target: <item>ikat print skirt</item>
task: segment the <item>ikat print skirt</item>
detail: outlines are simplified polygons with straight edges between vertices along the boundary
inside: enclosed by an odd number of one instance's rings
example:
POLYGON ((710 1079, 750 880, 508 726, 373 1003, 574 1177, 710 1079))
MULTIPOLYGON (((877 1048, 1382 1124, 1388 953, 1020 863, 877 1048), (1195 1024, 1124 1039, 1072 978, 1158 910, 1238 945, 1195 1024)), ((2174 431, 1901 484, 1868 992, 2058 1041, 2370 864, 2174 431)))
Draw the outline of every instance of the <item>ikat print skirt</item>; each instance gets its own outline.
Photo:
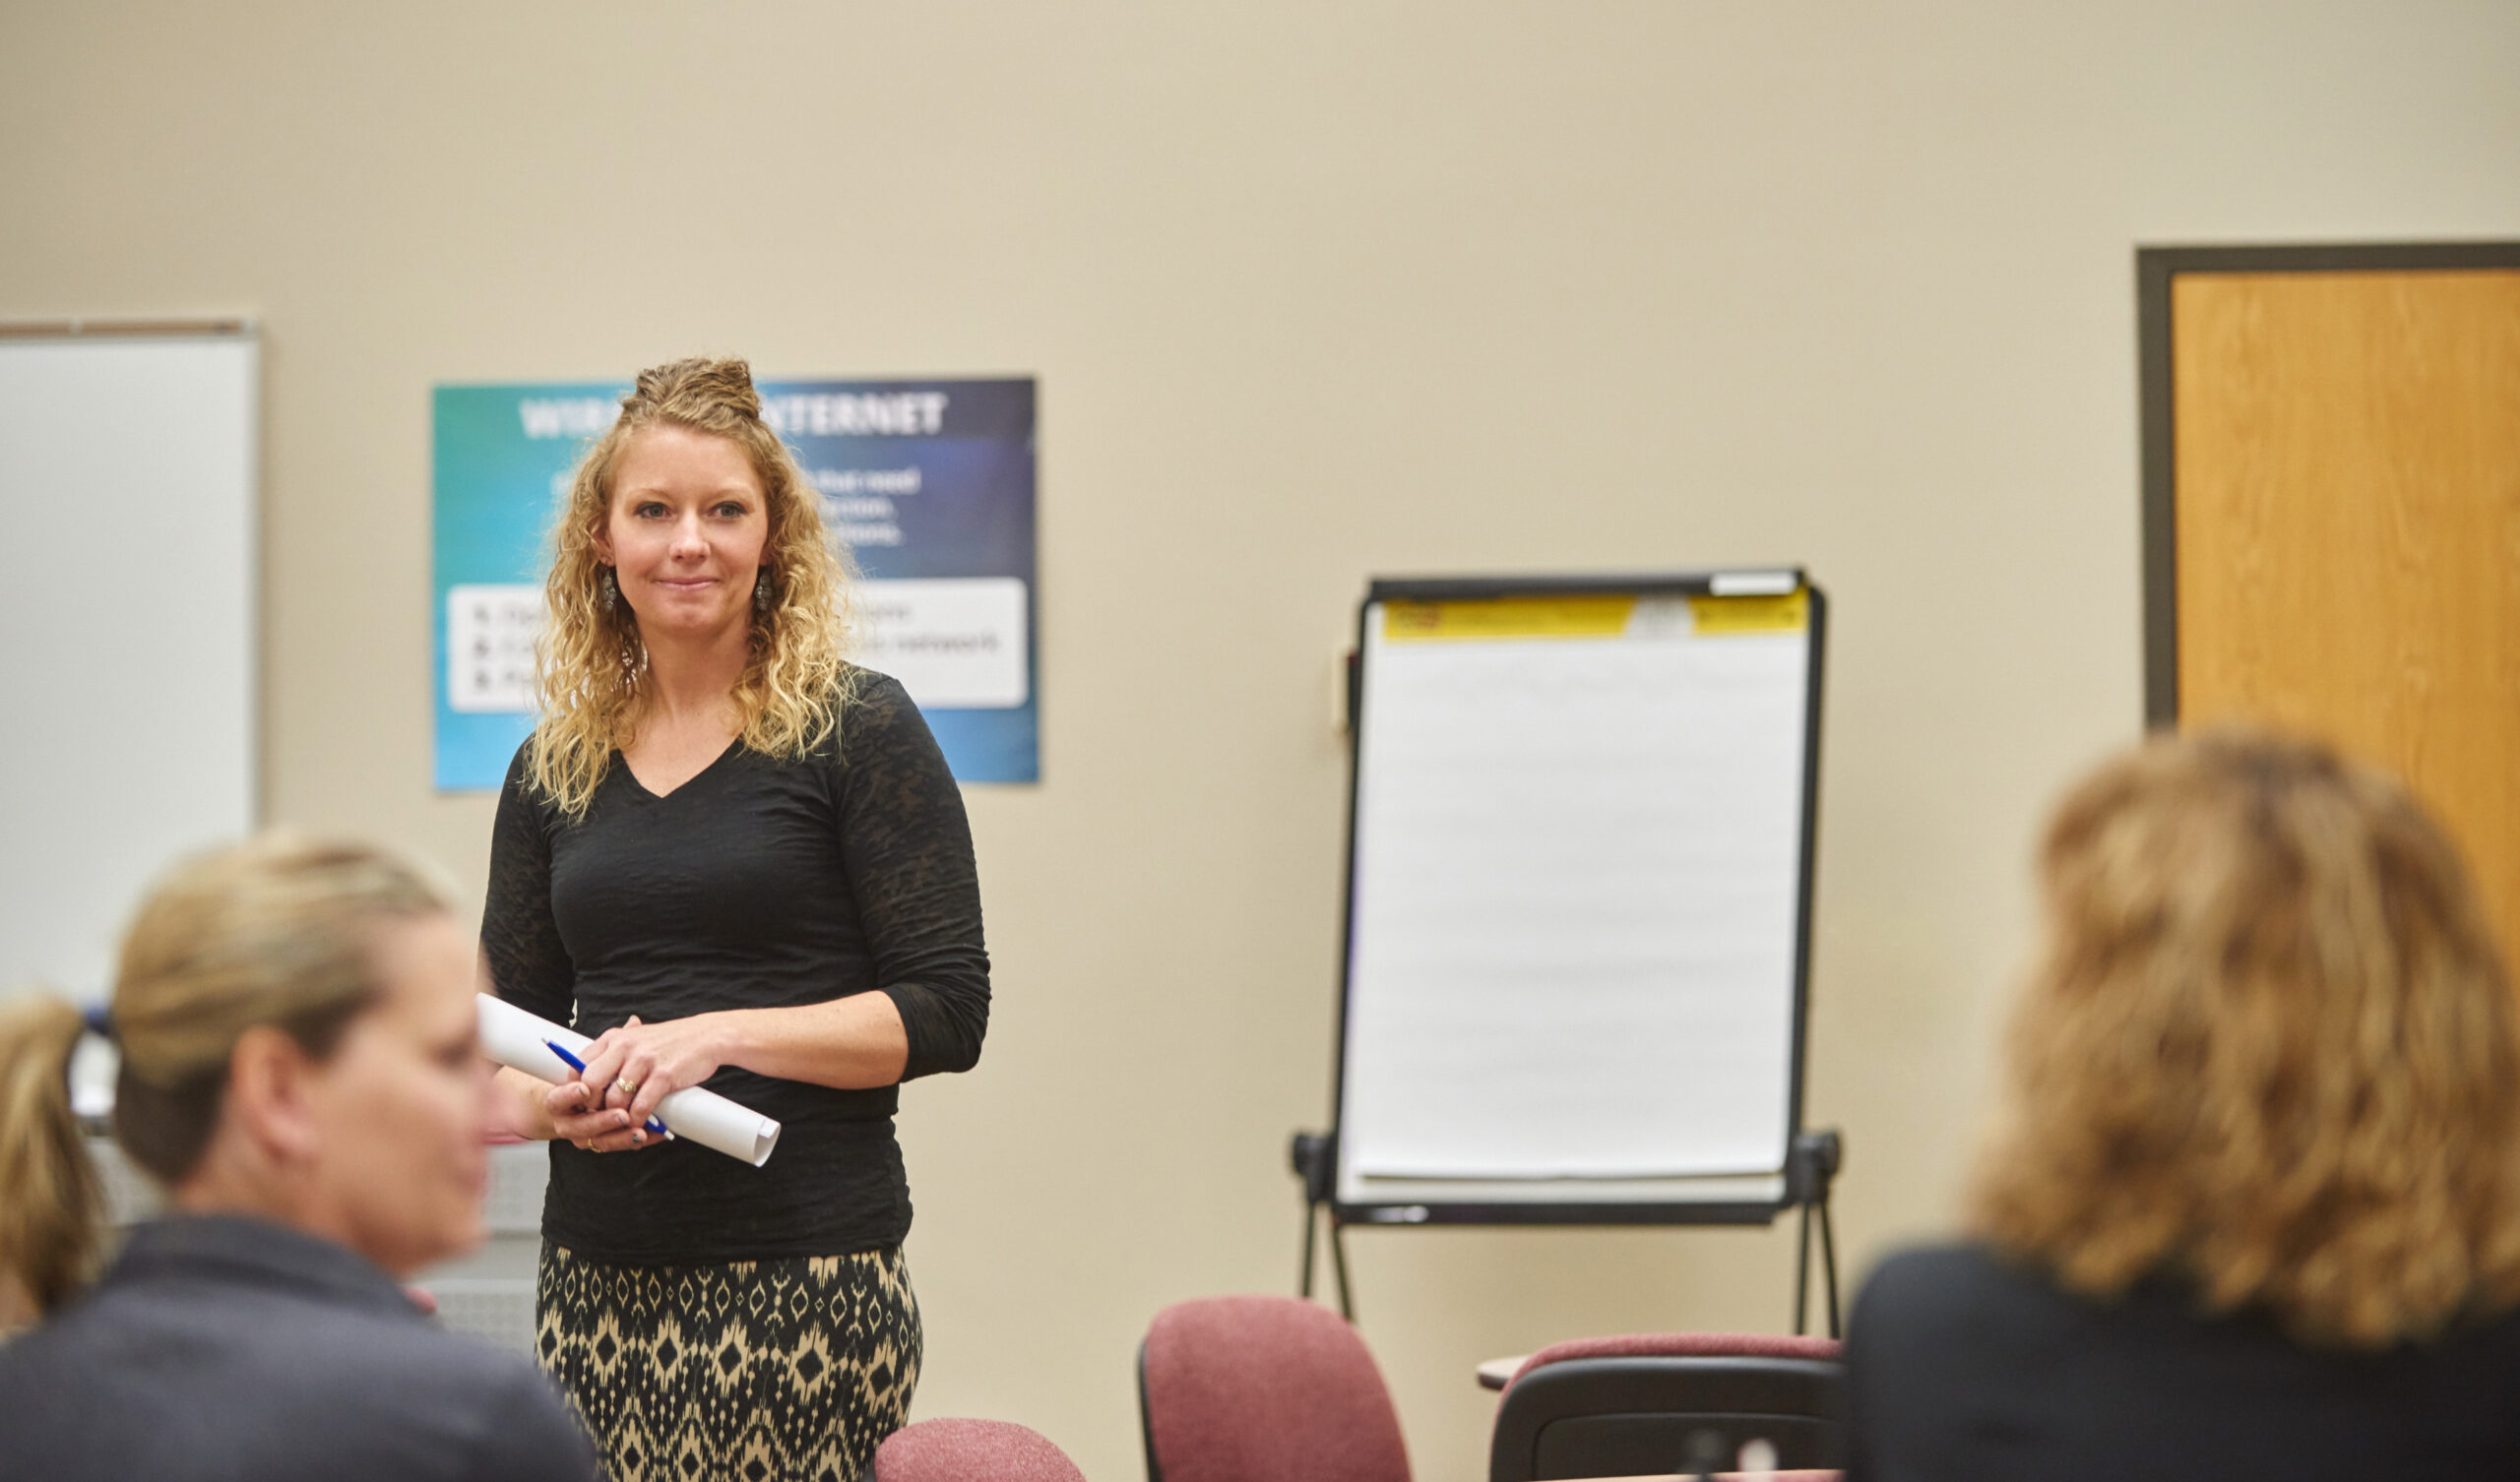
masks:
POLYGON ((545 1241, 538 1266, 537 1355, 589 1427, 612 1482, 855 1482, 868 1472, 877 1443, 906 1422, 922 1356, 921 1321, 900 1250, 704 1265, 627 1265, 585 1259, 545 1241))

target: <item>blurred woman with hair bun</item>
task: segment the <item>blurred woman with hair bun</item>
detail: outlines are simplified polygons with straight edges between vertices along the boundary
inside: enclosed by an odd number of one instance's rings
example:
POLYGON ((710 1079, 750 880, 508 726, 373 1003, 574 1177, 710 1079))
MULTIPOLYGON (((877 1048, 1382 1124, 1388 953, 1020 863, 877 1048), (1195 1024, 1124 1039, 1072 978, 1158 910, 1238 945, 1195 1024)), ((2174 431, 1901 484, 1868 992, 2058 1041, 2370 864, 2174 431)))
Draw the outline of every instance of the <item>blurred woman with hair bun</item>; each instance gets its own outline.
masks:
POLYGON ((1892 1258, 1867 1282, 1849 1328, 1856 1479, 2035 1482, 2048 1478, 2505 1478, 2520 1476, 2520 1041, 2510 984, 2451 842, 2394 780, 2310 743, 2228 731, 2157 740, 2104 766, 2067 795, 2039 856, 2047 941, 2017 1012, 2010 1044, 2011 1114, 1982 1166, 1970 1204, 1971 1244, 1892 1258))
POLYGON ((912 1208, 893 1123, 901 1081, 976 1062, 990 1005, 976 866, 960 792, 926 725, 898 682, 848 663, 849 563, 824 529, 816 489, 767 422, 744 361, 688 359, 649 369, 580 464, 555 528, 539 665, 541 714, 499 798, 482 946, 499 994, 518 1006, 595 1036, 579 1079, 556 1088, 502 1071, 502 1120, 519 1135, 553 1140, 537 1298, 540 1352, 593 1429, 616 1482, 699 1474, 856 1478, 881 1439, 905 1422, 922 1358, 922 1328, 901 1251, 912 1208), (703 1083, 785 1124, 775 1155, 759 1168, 643 1130, 662 1096, 703 1083))
POLYGON ((47 1317, 33 1329, 0 1345, 0 1480, 467 1478, 542 1482, 595 1476, 594 1452, 559 1397, 528 1361, 443 1330, 416 1310, 399 1280, 480 1241, 489 1099, 475 1040, 474 949, 438 890, 405 863, 365 846, 270 837, 187 862, 149 894, 124 942, 108 1018, 94 1025, 68 1003, 35 997, 0 1016, 0 1275, 47 1317), (92 1286, 104 1214, 100 1184, 69 1103, 69 1060, 91 1028, 105 1030, 121 1051, 112 1122, 127 1158, 164 1188, 171 1213, 139 1227, 92 1286))

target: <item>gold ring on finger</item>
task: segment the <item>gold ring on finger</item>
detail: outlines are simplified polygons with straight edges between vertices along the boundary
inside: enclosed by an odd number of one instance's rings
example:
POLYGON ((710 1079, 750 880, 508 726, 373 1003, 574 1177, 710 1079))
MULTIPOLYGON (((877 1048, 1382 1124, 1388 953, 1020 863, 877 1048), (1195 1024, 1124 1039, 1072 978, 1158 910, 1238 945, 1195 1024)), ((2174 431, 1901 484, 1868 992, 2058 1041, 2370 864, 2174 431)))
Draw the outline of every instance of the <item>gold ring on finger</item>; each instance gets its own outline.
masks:
POLYGON ((625 1096, 635 1096, 637 1089, 637 1083, 626 1079, 617 1079, 615 1083, 625 1096))

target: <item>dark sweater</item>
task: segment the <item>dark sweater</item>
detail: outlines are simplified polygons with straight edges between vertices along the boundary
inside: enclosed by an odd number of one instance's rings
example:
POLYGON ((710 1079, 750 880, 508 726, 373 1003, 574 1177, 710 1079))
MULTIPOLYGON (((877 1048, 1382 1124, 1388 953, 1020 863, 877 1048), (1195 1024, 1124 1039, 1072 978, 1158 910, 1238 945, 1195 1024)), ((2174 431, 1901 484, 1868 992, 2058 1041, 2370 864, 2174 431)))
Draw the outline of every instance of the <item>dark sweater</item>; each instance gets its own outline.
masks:
MULTIPOLYGON (((777 761, 738 744, 662 799, 639 785, 617 752, 584 819, 571 822, 525 781, 521 750, 499 801, 482 942, 495 987, 508 1002, 594 1036, 636 1015, 648 1023, 727 1009, 804 1006, 876 990, 894 1000, 909 1038, 907 1078, 970 1068, 978 1057, 990 997, 975 863, 960 792, 925 723, 896 680, 865 673, 834 738, 802 758, 777 761)), ((778 1149, 760 1169, 687 1142, 598 1155, 555 1142, 542 1226, 547 1239, 582 1256, 620 1262, 713 1262, 865 1251, 898 1244, 912 1223, 908 1187, 892 1126, 898 1087, 838 1090, 724 1068, 705 1084, 784 1124, 778 1149)))
POLYGON ((1853 1449, 1850 1482, 2036 1482, 2265 1478, 2293 1482, 2520 1478, 2520 1316, 2508 1314, 2432 1342, 2372 1353, 2312 1348, 2290 1339, 2262 1313, 2206 1318, 2176 1284, 2155 1283, 2106 1304, 2066 1293, 2043 1276, 1972 1247, 1907 1253, 1885 1262, 1867 1282, 1852 1317, 1847 1354, 1853 1449))
POLYGON ((148 1478, 158 1482, 585 1482, 598 1475, 593 1449, 549 1383, 527 1359, 444 1330, 415 1311, 395 1280, 349 1249, 278 1225, 237 1217, 174 1217, 138 1228, 99 1284, 32 1332, 0 1344, 0 1482, 74 1482, 148 1478))

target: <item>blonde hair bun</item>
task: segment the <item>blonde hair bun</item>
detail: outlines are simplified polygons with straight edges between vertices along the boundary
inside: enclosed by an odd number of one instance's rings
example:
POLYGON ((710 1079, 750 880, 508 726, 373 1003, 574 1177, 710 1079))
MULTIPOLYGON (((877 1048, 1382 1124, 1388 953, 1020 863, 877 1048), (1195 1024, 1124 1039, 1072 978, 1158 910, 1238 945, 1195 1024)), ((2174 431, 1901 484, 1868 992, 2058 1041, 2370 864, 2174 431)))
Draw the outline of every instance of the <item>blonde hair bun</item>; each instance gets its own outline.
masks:
POLYGON ((686 357, 639 372, 633 393, 624 402, 624 417, 631 415, 634 408, 650 418, 704 427, 707 422, 729 414, 759 420, 763 408, 746 360, 738 358, 686 357))

